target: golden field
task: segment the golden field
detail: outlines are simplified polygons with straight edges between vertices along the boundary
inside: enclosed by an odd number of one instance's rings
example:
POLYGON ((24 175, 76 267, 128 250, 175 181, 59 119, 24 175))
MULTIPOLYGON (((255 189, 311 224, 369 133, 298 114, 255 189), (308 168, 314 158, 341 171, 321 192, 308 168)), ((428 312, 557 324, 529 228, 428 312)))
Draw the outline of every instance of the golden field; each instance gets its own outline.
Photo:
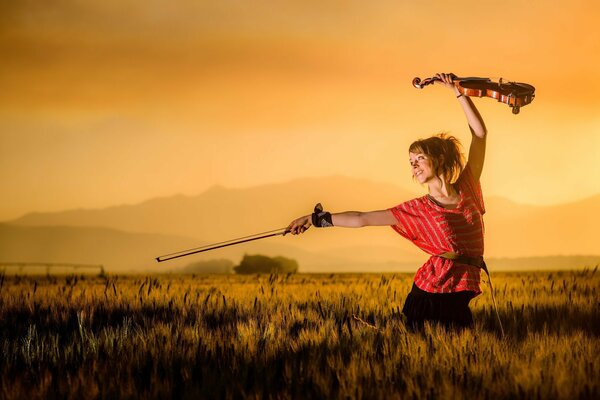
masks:
POLYGON ((53 276, 15 276, 2 273, 0 298, 1 398, 468 398, 536 398, 600 398, 600 318, 599 303, 600 277, 597 268, 573 271, 493 273, 500 315, 507 335, 501 338, 488 289, 482 284, 484 293, 471 302, 476 324, 475 329, 457 332, 430 325, 422 333, 407 332, 400 311, 412 283, 412 274, 253 275, 53 276))

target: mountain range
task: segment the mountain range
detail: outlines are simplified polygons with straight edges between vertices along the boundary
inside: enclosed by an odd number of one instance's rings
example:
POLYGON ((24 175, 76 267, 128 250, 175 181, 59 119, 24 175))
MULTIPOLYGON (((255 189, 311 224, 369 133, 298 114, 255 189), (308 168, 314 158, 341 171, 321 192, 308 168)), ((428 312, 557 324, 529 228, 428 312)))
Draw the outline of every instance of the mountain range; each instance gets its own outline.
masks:
MULTIPOLYGON (((385 209, 419 195, 406 191, 395 185, 339 176, 322 178, 305 178, 283 183, 240 189, 232 189, 216 186, 196 196, 179 195, 153 199, 138 204, 114 206, 102 209, 82 209, 48 213, 31 213, 0 225, 0 261, 102 263, 110 270, 159 270, 155 256, 210 243, 284 227, 294 218, 311 212, 316 202, 320 202, 330 211, 385 209)), ((303 235, 271 238, 205 253, 165 263, 164 268, 174 268, 198 260, 214 258, 230 258, 236 263, 244 253, 288 256, 299 260, 301 271, 338 270, 372 270, 415 269, 427 256, 388 227, 370 227, 360 229, 310 229, 303 235)), ((552 206, 523 205, 498 197, 486 197, 486 256, 498 258, 533 257, 556 255, 600 255, 597 230, 600 222, 600 194, 580 201, 552 206)))

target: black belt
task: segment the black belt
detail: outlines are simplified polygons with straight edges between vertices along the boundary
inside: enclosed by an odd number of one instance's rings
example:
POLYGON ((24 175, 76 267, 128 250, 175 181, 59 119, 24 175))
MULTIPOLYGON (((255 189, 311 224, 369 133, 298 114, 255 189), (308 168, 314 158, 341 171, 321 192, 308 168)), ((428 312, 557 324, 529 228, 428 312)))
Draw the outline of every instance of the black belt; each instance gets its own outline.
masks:
POLYGON ((461 264, 465 264, 478 267, 485 271, 489 278, 489 273, 487 267, 483 258, 483 256, 472 256, 474 257, 464 255, 460 255, 456 253, 450 252, 446 252, 438 255, 439 257, 452 260, 461 264))

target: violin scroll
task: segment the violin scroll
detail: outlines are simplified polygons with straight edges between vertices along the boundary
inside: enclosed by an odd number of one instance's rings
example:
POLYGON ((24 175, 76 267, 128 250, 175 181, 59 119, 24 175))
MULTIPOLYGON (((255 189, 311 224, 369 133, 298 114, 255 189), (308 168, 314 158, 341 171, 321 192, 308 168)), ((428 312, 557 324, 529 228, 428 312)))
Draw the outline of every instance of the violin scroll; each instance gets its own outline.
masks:
POLYGON ((418 89, 422 89, 426 86, 432 84, 436 81, 439 81, 439 78, 435 77, 427 78, 423 80, 422 81, 419 77, 415 77, 412 82, 413 86, 418 89))

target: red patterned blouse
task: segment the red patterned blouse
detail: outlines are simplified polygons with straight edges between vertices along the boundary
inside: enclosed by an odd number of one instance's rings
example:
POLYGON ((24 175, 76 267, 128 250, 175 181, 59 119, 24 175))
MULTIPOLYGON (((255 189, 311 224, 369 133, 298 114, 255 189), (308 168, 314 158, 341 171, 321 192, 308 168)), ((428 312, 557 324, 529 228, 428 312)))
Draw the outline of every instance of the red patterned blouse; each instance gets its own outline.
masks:
POLYGON ((432 256, 417 272, 414 279, 416 286, 425 291, 433 293, 450 293, 468 290, 480 293, 480 268, 436 256, 445 252, 451 252, 471 257, 482 256, 484 249, 484 229, 483 216, 485 209, 480 184, 474 179, 468 163, 454 186, 460 195, 460 201, 455 209, 445 209, 428 196, 419 197, 390 208, 397 221, 392 227, 398 233, 432 256))

